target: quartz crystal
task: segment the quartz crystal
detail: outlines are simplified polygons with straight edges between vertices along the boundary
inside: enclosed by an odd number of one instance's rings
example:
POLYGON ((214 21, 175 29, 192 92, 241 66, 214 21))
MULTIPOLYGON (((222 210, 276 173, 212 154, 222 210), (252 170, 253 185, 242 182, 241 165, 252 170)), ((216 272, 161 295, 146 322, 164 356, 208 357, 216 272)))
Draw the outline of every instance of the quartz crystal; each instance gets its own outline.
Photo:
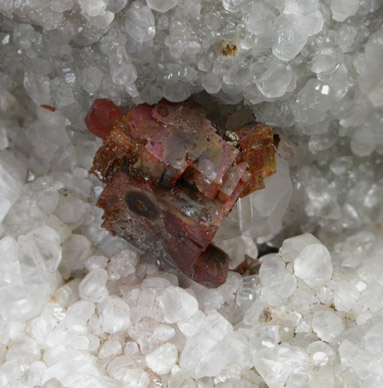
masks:
POLYGON ((98 204, 104 211, 104 227, 114 234, 121 236, 140 249, 159 259, 175 265, 190 278, 206 286, 214 287, 224 283, 227 274, 228 257, 223 251, 210 244, 219 227, 238 199, 264 187, 264 180, 276 172, 273 135, 271 128, 265 125, 253 123, 244 125, 232 132, 225 132, 226 141, 206 117, 206 111, 200 106, 192 102, 173 104, 164 100, 153 107, 143 104, 137 106, 123 116, 120 109, 108 100, 96 100, 90 109, 85 121, 90 131, 104 140, 104 145, 97 151, 92 170, 107 185, 100 197, 98 204))

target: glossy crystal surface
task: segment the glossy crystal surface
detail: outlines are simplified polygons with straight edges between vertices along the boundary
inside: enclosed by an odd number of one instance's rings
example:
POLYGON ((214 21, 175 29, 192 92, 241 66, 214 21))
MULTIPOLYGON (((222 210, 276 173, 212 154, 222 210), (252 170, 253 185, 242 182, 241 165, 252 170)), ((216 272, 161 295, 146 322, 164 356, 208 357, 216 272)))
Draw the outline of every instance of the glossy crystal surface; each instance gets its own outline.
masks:
POLYGON ((206 110, 192 101, 176 104, 163 100, 154 106, 143 104, 137 106, 116 120, 116 112, 122 112, 113 103, 97 99, 92 106, 86 120, 89 130, 103 138, 103 145, 96 153, 92 170, 106 185, 97 205, 104 210, 104 227, 113 234, 122 237, 141 250, 158 259, 174 265, 191 279, 208 287, 216 287, 224 283, 227 276, 229 256, 211 243, 217 231, 239 197, 264 187, 264 179, 275 172, 275 162, 272 129, 266 125, 249 124, 233 132, 239 142, 235 145, 221 137, 216 128, 206 117, 206 110), (106 117, 106 122, 100 121, 101 116, 106 117), (114 125, 109 128, 114 119, 114 125))

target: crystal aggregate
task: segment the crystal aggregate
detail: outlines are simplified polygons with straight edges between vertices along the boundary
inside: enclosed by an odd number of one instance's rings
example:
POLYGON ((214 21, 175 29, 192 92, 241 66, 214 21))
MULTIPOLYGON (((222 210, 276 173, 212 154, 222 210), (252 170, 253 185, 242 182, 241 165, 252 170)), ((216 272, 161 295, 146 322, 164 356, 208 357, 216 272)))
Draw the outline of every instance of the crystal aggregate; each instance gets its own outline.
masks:
POLYGON ((190 101, 177 104, 162 100, 154 106, 140 104, 123 116, 121 109, 108 100, 98 98, 92 105, 85 119, 88 129, 103 140, 103 145, 97 152, 91 170, 106 186, 97 203, 104 211, 102 226, 114 235, 120 236, 151 257, 174 265, 193 280, 208 287, 217 287, 225 282, 229 264, 229 256, 211 243, 217 231, 238 199, 265 187, 264 180, 276 173, 273 131, 269 126, 252 122, 220 136, 221 129, 217 128, 205 117, 206 111, 199 105, 190 101), (237 147, 232 144, 230 139, 236 139, 237 147))
POLYGON ((383 387, 382 219, 383 215, 382 162, 383 52, 382 3, 376 0, 209 0, 52 0, 0 1, 0 387, 84 388, 161 387, 223 388, 240 387, 383 387), (94 206, 104 187, 89 171, 100 142, 86 130, 83 119, 95 98, 111 99, 117 106, 135 106, 142 103, 155 104, 163 98, 176 103, 192 97, 217 119, 248 110, 261 122, 279 130, 277 173, 267 179, 265 188, 239 200, 217 234, 213 242, 231 255, 230 269, 258 258, 259 271, 243 275, 229 270, 226 283, 211 290, 173 273, 171 268, 160 269, 123 240, 102 229, 102 210, 94 206))

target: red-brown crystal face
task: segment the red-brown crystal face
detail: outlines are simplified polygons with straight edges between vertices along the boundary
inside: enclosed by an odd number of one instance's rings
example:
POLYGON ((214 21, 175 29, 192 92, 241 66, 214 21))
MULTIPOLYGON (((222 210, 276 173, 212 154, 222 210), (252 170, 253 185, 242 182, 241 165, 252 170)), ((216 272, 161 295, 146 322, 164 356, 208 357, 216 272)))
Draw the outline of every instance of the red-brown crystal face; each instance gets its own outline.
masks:
POLYGON ((119 107, 115 105, 112 101, 105 99, 97 99, 91 106, 85 119, 85 123, 90 132, 91 132, 96 136, 102 138, 106 137, 111 131, 114 125, 122 119, 122 113, 119 107))
POLYGON ((229 261, 229 256, 223 251, 212 244, 210 244, 205 251, 203 251, 195 263, 187 270, 186 274, 193 280, 209 288, 215 288, 221 285, 226 281, 229 261))
POLYGON ((154 106, 143 104, 135 107, 125 115, 112 102, 105 100, 95 100, 85 120, 90 131, 103 139, 103 146, 97 151, 92 170, 100 179, 107 184, 98 202, 98 206, 104 209, 104 227, 112 233, 120 236, 157 259, 172 263, 181 271, 195 281, 208 287, 217 287, 226 281, 229 257, 211 243, 218 229, 240 196, 263 187, 263 179, 274 173, 274 155, 272 145, 272 129, 266 126, 248 125, 240 128, 237 133, 238 148, 224 140, 206 117, 206 112, 202 107, 192 102, 174 104, 163 100, 154 106))

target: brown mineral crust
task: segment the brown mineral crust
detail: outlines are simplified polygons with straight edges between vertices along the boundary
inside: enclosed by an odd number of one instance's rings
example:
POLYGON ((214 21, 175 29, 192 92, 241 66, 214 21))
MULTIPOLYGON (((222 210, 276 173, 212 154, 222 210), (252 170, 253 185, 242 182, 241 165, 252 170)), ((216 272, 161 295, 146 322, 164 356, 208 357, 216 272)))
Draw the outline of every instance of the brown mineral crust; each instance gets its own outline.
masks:
POLYGON ((121 127, 120 125, 116 125, 109 134, 104 138, 104 142, 96 154, 91 172, 96 174, 104 183, 108 182, 117 172, 134 165, 138 158, 139 153, 145 145, 146 141, 129 136, 121 127))
POLYGON ((221 42, 221 52, 224 57, 230 56, 234 56, 236 55, 238 50, 236 44, 231 42, 226 41, 222 41, 224 42, 221 42))
POLYGON ((118 171, 128 168, 130 174, 157 184, 161 181, 165 186, 172 187, 190 165, 194 163, 208 148, 212 143, 213 138, 217 141, 223 140, 215 133, 215 129, 205 117, 205 110, 194 103, 174 104, 163 101, 154 107, 144 104, 138 105, 127 114, 123 116, 121 120, 112 130, 109 136, 105 137, 104 144, 96 155, 92 171, 97 173, 105 182, 118 171))
POLYGON ((241 151, 237 159, 237 163, 246 162, 249 166, 250 178, 246 184, 240 196, 243 197, 265 187, 264 183, 264 179, 270 176, 276 172, 273 132, 269 126, 263 124, 251 123, 238 128, 235 132, 239 139, 239 144, 241 151))

